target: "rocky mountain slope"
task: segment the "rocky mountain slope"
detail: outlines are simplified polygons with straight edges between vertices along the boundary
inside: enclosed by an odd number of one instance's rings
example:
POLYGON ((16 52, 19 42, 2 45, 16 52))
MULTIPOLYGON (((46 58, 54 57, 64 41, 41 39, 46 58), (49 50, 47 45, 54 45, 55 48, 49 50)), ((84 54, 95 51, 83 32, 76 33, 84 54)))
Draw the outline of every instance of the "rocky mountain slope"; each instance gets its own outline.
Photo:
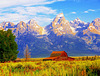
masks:
POLYGON ((83 34, 84 36, 82 37, 83 41, 84 39, 86 43, 90 46, 92 47, 90 49, 100 52, 100 18, 96 18, 96 19, 91 22, 93 23, 90 23, 87 29, 83 30, 83 34))
POLYGON ((0 23, 0 30, 2 29, 4 30, 11 29, 14 34, 15 36, 16 34, 16 41, 18 45, 18 48, 19 52, 18 57, 24 57, 23 52, 25 49, 26 44, 28 44, 31 53, 31 57, 44 57, 49 56, 52 51, 60 51, 64 50, 65 51, 71 56, 75 56, 92 55, 100 55, 100 18, 96 18, 95 20, 90 23, 86 23, 78 18, 70 22, 67 20, 65 18, 63 13, 59 13, 50 24, 44 27, 39 26, 36 21, 32 19, 27 23, 21 21, 17 24, 15 25, 14 23, 10 22, 4 22, 0 23))
POLYGON ((53 33, 58 35, 56 36, 60 35, 60 36, 64 34, 71 34, 75 35, 75 33, 71 27, 69 21, 66 20, 63 13, 59 13, 61 14, 58 14, 50 24, 51 25, 46 26, 45 30, 46 29, 49 33, 51 32, 55 32, 53 33))

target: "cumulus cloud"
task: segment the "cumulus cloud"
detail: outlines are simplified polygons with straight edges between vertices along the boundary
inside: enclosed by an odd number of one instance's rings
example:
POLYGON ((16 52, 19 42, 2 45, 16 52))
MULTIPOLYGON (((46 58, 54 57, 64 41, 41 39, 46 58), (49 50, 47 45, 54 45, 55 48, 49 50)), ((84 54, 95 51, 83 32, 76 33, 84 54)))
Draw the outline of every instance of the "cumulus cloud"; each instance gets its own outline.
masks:
POLYGON ((50 23, 53 19, 47 17, 37 16, 39 17, 35 17, 32 19, 36 20, 39 25, 41 25, 45 26, 49 24, 50 24, 50 23))
POLYGON ((41 6, 31 7, 33 6, 29 7, 30 6, 26 7, 17 7, 11 8, 7 9, 9 8, 3 9, 1 9, 0 12, 0 22, 7 21, 14 22, 15 24, 21 21, 23 21, 27 23, 30 19, 33 19, 37 21, 37 23, 41 25, 42 26, 46 25, 47 24, 48 25, 50 23, 51 19, 49 17, 50 14, 55 15, 57 13, 56 10, 53 9, 49 7, 41 6))
POLYGON ((96 10, 90 9, 87 11, 94 11, 96 10))
POLYGON ((49 24, 50 24, 50 22, 54 19, 52 19, 45 15, 32 15, 28 14, 30 15, 26 14, 25 16, 25 14, 11 13, 2 13, 4 14, 0 14, 1 15, 3 16, 0 16, 0 22, 7 21, 8 21, 12 22, 16 24, 21 21, 24 21, 26 24, 30 19, 34 19, 40 26, 45 26, 49 24))
POLYGON ((25 6, 38 5, 50 4, 58 1, 65 1, 63 0, 50 0, 52 1, 48 0, 8 0, 10 1, 6 0, 0 0, 0 8, 2 8, 7 7, 20 5, 21 6, 25 6))
POLYGON ((52 19, 50 18, 49 18, 51 14, 54 15, 58 14, 57 13, 57 10, 53 9, 49 7, 43 6, 47 4, 51 4, 55 2, 62 1, 66 1, 64 0, 8 0, 10 1, 6 0, 0 0, 0 22, 7 21, 14 22, 15 24, 19 22, 19 21, 23 21, 27 23, 30 19, 33 19, 37 21, 39 25, 46 25, 50 23, 52 19), (43 16, 40 16, 41 15, 43 16))
POLYGON ((4 16, 0 16, 0 22, 6 21, 15 22, 13 23, 18 23, 20 21, 26 21, 28 16, 24 15, 16 14, 12 14, 6 13, 4 16))
POLYGON ((71 12, 71 14, 76 14, 76 12, 71 12))
POLYGON ((84 13, 90 13, 88 11, 84 11, 84 13))
MULTIPOLYGON (((25 15, 17 14, 11 14, 7 13, 3 16, 0 16, 0 22, 7 21, 14 22, 12 23, 16 24, 21 21, 24 21, 26 24, 30 19, 30 17, 29 15, 25 15)), ((32 17, 31 18, 32 19, 33 19, 41 26, 45 26, 49 24, 50 24, 50 22, 54 19, 49 18, 44 15, 40 15, 32 17)))
POLYGON ((36 7, 22 7, 12 8, 12 10, 20 14, 25 14, 32 15, 36 15, 37 13, 48 14, 56 14, 56 10, 54 10, 49 7, 42 6, 38 6, 36 7))
POLYGON ((90 9, 86 10, 88 11, 84 11, 84 13, 94 12, 96 10, 90 9))

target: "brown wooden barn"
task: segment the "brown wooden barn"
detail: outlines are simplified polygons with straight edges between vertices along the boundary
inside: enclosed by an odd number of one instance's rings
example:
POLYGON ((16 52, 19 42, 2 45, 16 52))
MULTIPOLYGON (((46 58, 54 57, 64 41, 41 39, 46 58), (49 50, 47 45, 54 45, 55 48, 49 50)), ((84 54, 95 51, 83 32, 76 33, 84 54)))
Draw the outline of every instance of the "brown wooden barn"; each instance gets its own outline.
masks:
POLYGON ((60 61, 61 60, 74 60, 74 58, 68 57, 67 53, 64 51, 53 51, 50 56, 51 57, 48 57, 44 59, 43 60, 43 61, 52 60, 60 61))

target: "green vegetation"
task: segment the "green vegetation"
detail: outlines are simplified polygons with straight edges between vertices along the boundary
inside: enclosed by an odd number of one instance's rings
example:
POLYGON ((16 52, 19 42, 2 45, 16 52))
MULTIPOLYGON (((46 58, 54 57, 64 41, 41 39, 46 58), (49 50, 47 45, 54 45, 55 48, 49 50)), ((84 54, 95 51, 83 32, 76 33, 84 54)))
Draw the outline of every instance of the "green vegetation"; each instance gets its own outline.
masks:
POLYGON ((18 52, 17 49, 17 43, 15 41, 15 36, 13 35, 11 30, 9 29, 6 31, 0 30, 0 62, 11 61, 12 59, 12 61, 16 59, 17 57, 18 52))

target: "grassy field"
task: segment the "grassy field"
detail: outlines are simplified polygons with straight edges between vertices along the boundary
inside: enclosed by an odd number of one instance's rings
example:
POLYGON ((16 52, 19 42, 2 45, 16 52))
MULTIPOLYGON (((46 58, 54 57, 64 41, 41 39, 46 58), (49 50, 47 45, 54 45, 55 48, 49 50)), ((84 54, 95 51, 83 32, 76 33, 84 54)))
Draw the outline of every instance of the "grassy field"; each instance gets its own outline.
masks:
POLYGON ((83 57, 73 57, 76 59, 73 61, 42 61, 42 58, 38 58, 40 59, 36 58, 36 59, 33 58, 31 59, 35 61, 19 62, 12 62, 0 63, 0 76, 100 76, 100 58, 98 57, 93 57, 95 58, 94 61, 92 57, 84 57, 84 60, 83 57), (92 59, 89 59, 90 58, 92 59))

